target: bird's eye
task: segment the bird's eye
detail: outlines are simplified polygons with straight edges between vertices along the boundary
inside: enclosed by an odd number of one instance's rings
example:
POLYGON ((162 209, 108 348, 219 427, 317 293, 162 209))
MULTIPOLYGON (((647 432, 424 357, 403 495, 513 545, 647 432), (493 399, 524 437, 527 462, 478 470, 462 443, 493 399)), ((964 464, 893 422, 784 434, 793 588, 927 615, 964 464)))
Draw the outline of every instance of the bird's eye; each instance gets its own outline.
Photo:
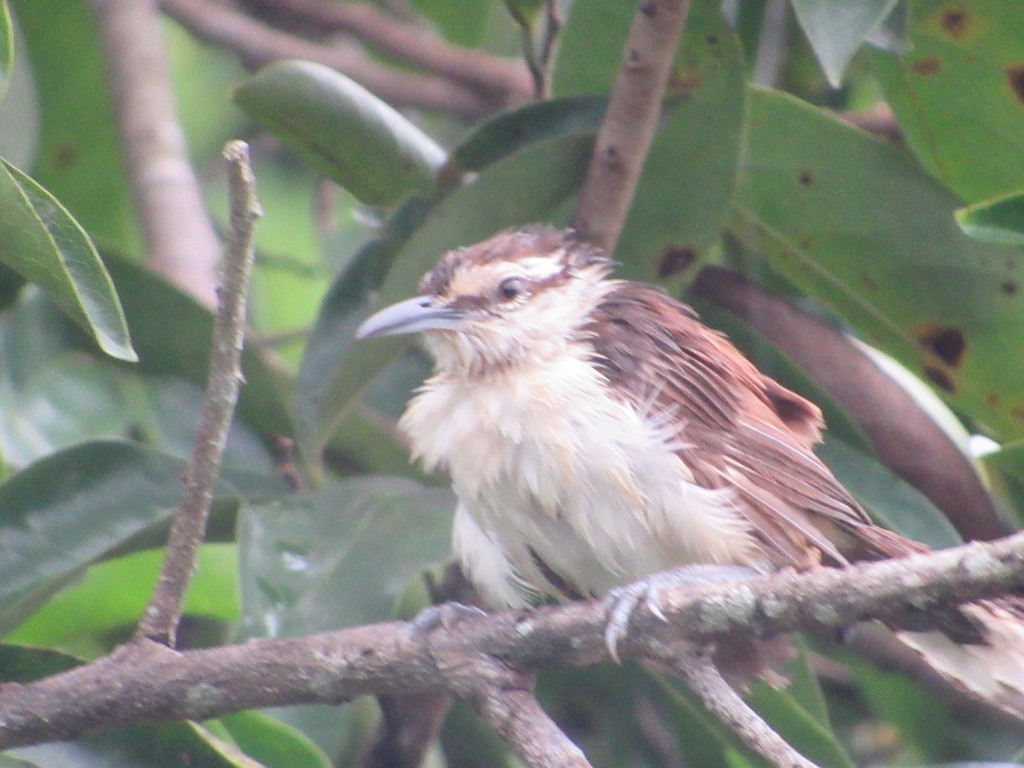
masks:
POLYGON ((518 298, 527 292, 528 288, 527 281, 521 277, 507 277, 499 284, 498 291, 498 296, 505 301, 512 301, 518 298))

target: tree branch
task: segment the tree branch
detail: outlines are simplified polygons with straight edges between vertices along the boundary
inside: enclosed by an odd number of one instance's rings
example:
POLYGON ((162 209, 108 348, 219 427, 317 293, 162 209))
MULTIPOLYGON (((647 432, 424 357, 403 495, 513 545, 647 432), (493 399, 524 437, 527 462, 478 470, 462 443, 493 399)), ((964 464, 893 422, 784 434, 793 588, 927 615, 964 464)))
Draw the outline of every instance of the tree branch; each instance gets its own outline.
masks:
POLYGON ((354 46, 324 45, 293 36, 275 29, 217 3, 200 0, 160 0, 162 10, 201 39, 224 47, 236 53, 250 66, 258 67, 279 59, 295 58, 315 61, 343 73, 395 106, 408 106, 442 111, 468 117, 478 117, 504 106, 504 102, 487 98, 478 91, 443 78, 392 69, 371 59, 354 46))
POLYGON ((363 2, 340 2, 328 0, 247 0, 247 4, 258 6, 277 13, 284 13, 311 23, 321 30, 341 30, 351 33, 382 51, 424 71, 480 91, 488 100, 503 103, 526 102, 531 92, 529 73, 521 60, 499 57, 480 51, 451 44, 427 28, 406 23, 376 6, 363 2))
POLYGON ((723 678, 716 667, 710 655, 697 652, 663 660, 670 671, 683 680, 709 711, 734 732, 746 746, 779 768, 818 768, 814 764, 802 756, 773 730, 736 692, 723 678))
POLYGON ((255 182, 249 162, 247 144, 234 140, 226 145, 223 156, 227 160, 231 209, 228 240, 225 251, 222 287, 218 290, 220 302, 213 329, 207 386, 192 454, 184 476, 184 489, 168 539, 166 556, 159 580, 139 626, 137 636, 173 647, 186 591, 195 569, 196 554, 204 536, 216 479, 243 376, 240 362, 244 336, 248 287, 255 253, 253 238, 255 223, 262 213, 255 195, 255 182))
MULTIPOLYGON (((291 640, 254 640, 241 645, 179 653, 151 643, 130 645, 101 660, 37 682, 0 687, 0 748, 76 737, 92 731, 164 720, 205 719, 244 709, 305 703, 338 703, 366 693, 414 693, 437 690, 471 698, 479 708, 489 681, 495 681, 495 663, 524 674, 547 665, 587 665, 610 659, 604 642, 605 606, 600 602, 566 604, 533 612, 507 612, 461 622, 452 631, 416 632, 404 623, 377 624, 291 640)), ((700 589, 665 589, 661 602, 667 623, 650 614, 642 605, 634 612, 631 632, 619 644, 620 655, 664 661, 672 652, 692 653, 692 647, 739 634, 760 638, 800 629, 820 634, 873 617, 897 622, 909 615, 1024 588, 1024 533, 989 543, 977 543, 925 555, 858 565, 843 569, 821 568, 801 573, 783 572, 746 582, 709 585, 700 589)))
POLYGON ((580 194, 573 225, 582 238, 612 253, 626 218, 660 115, 663 96, 690 6, 690 0, 641 0, 628 37, 624 56, 595 145, 586 180, 580 194))
POLYGON ((189 161, 185 139, 175 110, 168 63, 155 0, 91 0, 91 6, 104 48, 114 112, 138 214, 143 229, 149 265, 210 307, 215 304, 215 273, 221 247, 203 203, 201 190, 189 161))

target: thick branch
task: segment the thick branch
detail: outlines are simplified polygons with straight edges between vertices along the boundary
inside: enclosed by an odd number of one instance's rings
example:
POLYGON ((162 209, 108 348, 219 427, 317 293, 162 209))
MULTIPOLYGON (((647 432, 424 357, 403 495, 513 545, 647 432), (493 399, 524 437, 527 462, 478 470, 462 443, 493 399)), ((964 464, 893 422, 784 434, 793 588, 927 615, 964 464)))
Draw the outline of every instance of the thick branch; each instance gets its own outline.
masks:
POLYGON ((382 51, 422 70, 478 90, 493 101, 514 103, 528 100, 531 89, 529 74, 522 61, 495 56, 488 53, 451 44, 429 29, 404 22, 377 6, 363 2, 341 2, 329 0, 247 0, 251 4, 312 22, 320 29, 348 31, 382 51))
POLYGON ((161 0, 161 9, 201 39, 225 47, 239 55, 249 66, 258 67, 276 60, 294 58, 316 61, 345 74, 393 105, 418 107, 474 117, 492 112, 504 105, 488 99, 475 90, 442 78, 393 69, 374 61, 354 46, 322 45, 284 33, 217 3, 200 0, 161 0))
MULTIPOLYGON (((204 719, 247 708, 317 702, 334 704, 367 693, 413 693, 438 690, 464 696, 492 677, 495 659, 514 670, 529 671, 544 665, 587 665, 610 658, 604 642, 605 607, 596 603, 573 603, 531 612, 507 612, 464 622, 450 632, 416 633, 403 623, 372 625, 293 640, 253 640, 243 645, 181 653, 153 644, 131 645, 102 660, 38 682, 0 687, 0 748, 74 737, 96 730, 163 720, 204 719)), ((969 545, 932 554, 855 566, 848 569, 821 568, 802 573, 787 572, 741 583, 708 586, 698 590, 666 589, 661 599, 667 623, 639 608, 633 616, 633 631, 618 645, 621 655, 662 660, 673 646, 690 653, 693 645, 740 633, 761 638, 798 629, 821 633, 871 617, 897 620, 911 613, 1024 588, 1024 533, 995 542, 969 545)))
POLYGON ((155 0, 92 0, 91 6, 103 42, 116 123, 151 266, 210 307, 215 303, 215 272, 220 253, 220 244, 203 204, 201 191, 188 157, 185 139, 175 111, 170 74, 155 0))
POLYGON ((628 37, 623 60, 609 102, 604 121, 598 134, 586 181, 582 189, 573 222, 581 237, 612 253, 628 213, 642 168, 657 126, 664 92, 690 7, 690 0, 640 0, 637 13, 628 37))
POLYGON ((138 636, 173 646, 186 590, 195 570, 196 555, 204 537, 213 491, 242 379, 241 354, 244 337, 248 288, 255 252, 253 237, 255 222, 262 214, 255 196, 255 182, 249 162, 248 146, 235 140, 225 147, 224 154, 228 167, 231 208, 229 237, 225 251, 222 287, 218 290, 220 302, 213 329, 207 386, 192 454, 184 476, 184 487, 178 510, 169 535, 166 557, 158 583, 138 629, 138 636))

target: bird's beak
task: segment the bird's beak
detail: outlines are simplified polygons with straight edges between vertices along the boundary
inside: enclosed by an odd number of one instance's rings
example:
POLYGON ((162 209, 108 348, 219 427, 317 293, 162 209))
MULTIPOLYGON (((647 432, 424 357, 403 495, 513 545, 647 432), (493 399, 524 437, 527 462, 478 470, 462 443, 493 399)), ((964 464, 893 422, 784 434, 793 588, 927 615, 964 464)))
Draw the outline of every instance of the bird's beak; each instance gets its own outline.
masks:
POLYGON ((466 313, 462 310, 454 309, 438 303, 431 296, 417 296, 389 306, 375 313, 366 319, 356 331, 356 338, 361 339, 373 337, 406 334, 432 330, 459 330, 466 313))

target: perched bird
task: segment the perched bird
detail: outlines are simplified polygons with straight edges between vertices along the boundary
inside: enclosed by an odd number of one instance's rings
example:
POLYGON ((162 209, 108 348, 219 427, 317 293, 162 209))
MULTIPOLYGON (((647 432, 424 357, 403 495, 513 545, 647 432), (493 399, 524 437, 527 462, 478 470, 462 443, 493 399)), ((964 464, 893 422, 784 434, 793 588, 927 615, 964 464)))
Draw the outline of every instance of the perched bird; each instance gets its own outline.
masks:
MULTIPOLYGON (((924 546, 877 526, 813 452, 823 425, 819 408, 758 371, 723 335, 703 325, 691 309, 656 288, 609 277, 613 264, 602 251, 556 229, 540 226, 501 232, 487 241, 447 253, 421 283, 419 295, 372 314, 357 332, 360 338, 422 332, 437 365, 410 403, 399 424, 426 470, 447 469, 459 501, 454 519, 453 546, 466 574, 490 604, 511 607, 600 596, 627 583, 691 563, 739 566, 762 572, 894 557, 927 550, 924 546)), ((905 633, 910 642, 938 647, 940 669, 973 665, 964 687, 1024 713, 1024 625, 1020 603, 1008 598, 953 609, 935 620, 944 633, 905 633)))

